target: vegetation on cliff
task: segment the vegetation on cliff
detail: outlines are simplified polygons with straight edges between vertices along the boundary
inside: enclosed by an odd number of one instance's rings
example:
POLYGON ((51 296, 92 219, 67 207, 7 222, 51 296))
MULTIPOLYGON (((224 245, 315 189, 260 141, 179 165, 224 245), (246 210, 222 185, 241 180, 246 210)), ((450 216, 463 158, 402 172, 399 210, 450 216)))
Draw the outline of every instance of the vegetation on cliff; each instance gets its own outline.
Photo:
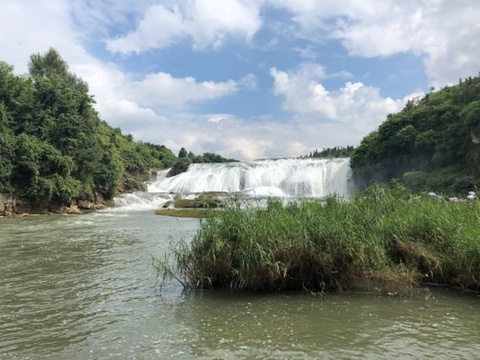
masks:
POLYGON ((364 138, 351 156, 351 164, 357 180, 365 186, 372 181, 388 181, 393 178, 401 179, 407 187, 415 191, 433 190, 448 193, 462 193, 479 188, 480 182, 480 77, 470 78, 455 86, 448 86, 439 91, 427 94, 424 98, 410 101, 400 113, 389 115, 384 123, 375 131, 364 138))
POLYGON ((219 287, 250 290, 272 290, 305 289, 316 291, 331 289, 368 289, 380 288, 386 291, 405 291, 415 284, 424 282, 459 286, 479 290, 480 283, 480 203, 449 203, 426 197, 408 198, 403 188, 395 182, 392 186, 376 185, 346 201, 332 196, 323 204, 311 201, 291 202, 286 205, 276 200, 269 201, 267 209, 245 207, 238 203, 229 204, 220 217, 211 216, 201 222, 200 228, 191 242, 181 241, 173 245, 172 258, 161 259, 156 264, 162 275, 176 277, 186 288, 219 287))

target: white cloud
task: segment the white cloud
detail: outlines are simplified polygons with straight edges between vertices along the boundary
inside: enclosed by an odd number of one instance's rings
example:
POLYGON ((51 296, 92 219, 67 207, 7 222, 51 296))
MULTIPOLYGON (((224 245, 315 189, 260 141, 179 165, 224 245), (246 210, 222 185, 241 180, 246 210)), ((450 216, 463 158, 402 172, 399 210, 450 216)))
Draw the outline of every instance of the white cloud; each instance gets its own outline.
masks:
POLYGON ((239 80, 238 85, 242 88, 246 90, 255 91, 258 89, 258 80, 257 78, 254 74, 250 73, 239 80))
POLYGON ((139 52, 152 48, 161 48, 166 47, 178 40, 186 36, 186 31, 183 16, 177 8, 170 10, 161 5, 153 5, 147 11, 144 17, 135 31, 128 34, 126 36, 107 41, 107 45, 108 49, 114 52, 124 52, 122 53, 139 52))
POLYGON ((218 98, 232 94, 238 90, 238 86, 235 81, 231 80, 223 82, 215 82, 211 81, 197 82, 193 77, 179 78, 174 78, 171 74, 161 72, 154 74, 149 74, 141 81, 136 81, 129 84, 126 87, 133 98, 134 98, 140 103, 147 106, 165 106, 171 108, 180 108, 188 104, 197 103, 218 98))
POLYGON ((407 99, 399 99, 395 100, 389 97, 383 98, 380 94, 379 89, 367 86, 360 82, 347 82, 342 88, 332 91, 327 90, 319 80, 329 77, 321 65, 310 64, 300 65, 298 69, 288 72, 273 68, 269 71, 274 80, 274 93, 284 98, 283 108, 292 113, 299 121, 316 122, 320 124, 329 124, 334 127, 342 123, 342 137, 348 132, 352 132, 348 136, 356 143, 367 133, 375 129, 385 118, 387 114, 399 111, 404 105, 407 99), (317 71, 304 71, 313 68, 317 71))
MULTIPOLYGON (((177 0, 168 6, 158 4, 150 6, 135 30, 119 38, 111 39, 107 42, 109 50, 122 53, 139 52, 153 48, 163 48, 181 40, 190 39, 195 48, 220 47, 229 36, 250 40, 263 26, 261 12, 269 7, 286 10, 292 15, 291 22, 277 22, 276 26, 281 36, 295 36, 315 42, 333 39, 340 41, 351 56, 372 57, 382 57, 409 52, 424 57, 426 72, 432 84, 439 86, 457 82, 459 77, 466 77, 477 73, 480 54, 480 2, 473 0, 448 1, 434 0, 408 0, 400 3, 394 0, 378 1, 374 0, 193 0, 177 0)), ((310 46, 293 49, 306 59, 314 60, 315 54, 310 46)))
POLYGON ((129 0, 77 0, 68 2, 69 11, 77 27, 81 29, 86 34, 88 34, 89 39, 94 39, 100 35, 104 38, 108 36, 112 26, 116 29, 127 29, 130 25, 131 19, 141 19, 147 8, 151 5, 153 0, 137 0, 133 1, 129 0))
POLYGON ((293 21, 299 26, 295 31, 298 36, 317 41, 320 33, 322 39, 339 39, 350 55, 366 57, 380 57, 409 52, 425 57, 426 72, 433 84, 440 85, 457 82, 459 77, 471 76, 477 73, 480 54, 480 2, 473 0, 450 1, 432 0, 411 0, 399 2, 392 0, 379 1, 373 0, 270 0, 269 5, 287 10, 293 15, 293 21))
POLYGON ((247 0, 192 0, 170 2, 169 6, 157 4, 150 6, 136 29, 126 35, 113 39, 107 40, 107 46, 110 51, 123 53, 140 52, 154 48, 163 48, 186 38, 191 39, 195 48, 220 47, 228 37, 238 38, 249 41, 262 25, 258 6, 255 2, 247 0))
POLYGON ((318 57, 318 53, 317 52, 313 47, 309 46, 307 47, 297 47, 293 49, 293 50, 299 54, 301 58, 311 61, 313 61, 318 57))
POLYGON ((209 114, 211 115, 206 115, 207 121, 211 123, 218 124, 218 126, 221 126, 221 122, 230 119, 231 119, 234 117, 230 114, 209 114))
POLYGON ((80 36, 71 26, 68 13, 69 9, 66 2, 59 0, 40 0, 33 3, 27 0, 20 0, 16 1, 0 1, 0 42, 1 60, 13 64, 18 72, 22 73, 26 72, 29 56, 33 53, 45 52, 50 46, 62 50, 62 54, 74 54, 82 50, 78 44, 80 36))
POLYGON ((164 144, 177 153, 182 146, 197 154, 207 151, 220 153, 224 156, 245 160, 250 160, 262 158, 272 158, 304 155, 317 148, 357 144, 366 132, 341 122, 318 122, 302 119, 287 122, 270 118, 241 119, 232 115, 220 114, 222 120, 216 121, 208 121, 215 118, 213 114, 204 118, 194 114, 171 117, 166 120, 168 127, 159 127, 153 123, 147 126, 137 128, 137 136, 145 140, 164 144))

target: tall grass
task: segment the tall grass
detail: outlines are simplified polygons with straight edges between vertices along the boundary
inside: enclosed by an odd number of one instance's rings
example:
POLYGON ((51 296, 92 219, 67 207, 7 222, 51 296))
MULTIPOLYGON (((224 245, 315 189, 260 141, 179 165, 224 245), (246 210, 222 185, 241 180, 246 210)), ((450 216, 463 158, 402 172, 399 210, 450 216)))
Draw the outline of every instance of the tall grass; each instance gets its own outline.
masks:
POLYGON ((270 200, 266 209, 244 206, 238 201, 231 202, 221 217, 212 216, 202 220, 199 230, 191 242, 181 241, 172 248, 172 259, 165 258, 157 264, 165 276, 174 275, 186 287, 230 287, 234 289, 267 290, 307 289, 313 291, 329 289, 355 289, 376 287, 401 290, 422 282, 455 285, 471 289, 480 289, 480 203, 474 202, 469 204, 442 202, 424 197, 409 198, 386 186, 376 185, 364 192, 356 195, 348 201, 332 196, 323 204, 311 201, 290 202, 286 206, 277 200, 270 200))

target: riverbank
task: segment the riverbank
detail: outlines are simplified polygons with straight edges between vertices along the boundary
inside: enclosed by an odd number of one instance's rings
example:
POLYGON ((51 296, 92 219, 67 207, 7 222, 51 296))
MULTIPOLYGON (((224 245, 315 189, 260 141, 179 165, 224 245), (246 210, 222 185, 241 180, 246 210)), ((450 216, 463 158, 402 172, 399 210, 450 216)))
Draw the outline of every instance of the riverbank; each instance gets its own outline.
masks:
POLYGON ((107 202, 102 198, 98 197, 92 200, 75 198, 70 200, 68 203, 62 203, 46 200, 33 200, 9 194, 0 194, 0 217, 18 217, 34 215, 63 214, 81 214, 91 212, 105 207, 107 202))
POLYGON ((203 287, 228 287, 241 290, 278 291, 296 289, 306 289, 310 291, 379 289, 387 293, 405 293, 414 286, 424 283, 459 286, 464 289, 480 290, 480 205, 477 201, 469 204, 442 202, 427 197, 407 198, 402 194, 385 186, 374 186, 363 193, 355 195, 348 202, 331 196, 324 205, 310 201, 292 202, 285 206, 279 201, 269 201, 267 210, 249 207, 245 210, 237 203, 228 205, 222 217, 210 217, 204 220, 192 242, 181 242, 172 248, 173 259, 165 259, 157 264, 164 277, 174 276, 188 288, 203 287))
MULTIPOLYGON (((98 191, 94 193, 80 197, 74 197, 67 201, 61 202, 57 200, 43 199, 35 199, 19 196, 12 194, 4 194, 0 193, 0 218, 5 217, 19 217, 35 215, 62 214, 72 214, 77 215, 96 211, 114 205, 112 200, 107 200, 98 191)), ((147 182, 156 179, 156 170, 150 169, 144 172, 125 173, 116 188, 115 194, 129 193, 139 191, 147 191, 147 182)))

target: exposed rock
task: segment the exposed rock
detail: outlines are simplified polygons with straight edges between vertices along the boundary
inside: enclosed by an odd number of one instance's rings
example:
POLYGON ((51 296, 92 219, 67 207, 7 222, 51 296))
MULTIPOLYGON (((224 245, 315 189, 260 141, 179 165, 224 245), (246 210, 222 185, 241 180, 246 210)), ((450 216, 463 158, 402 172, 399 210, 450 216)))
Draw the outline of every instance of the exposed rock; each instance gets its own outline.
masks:
POLYGON ((157 215, 169 216, 178 217, 204 218, 210 216, 222 216, 224 212, 220 209, 207 210, 203 209, 162 209, 160 210, 156 210, 155 213, 157 215))
POLYGON ((139 175, 137 176, 133 174, 124 173, 120 184, 117 186, 116 191, 118 193, 130 193, 140 191, 147 191, 147 187, 144 181, 144 177, 139 175))
POLYGON ((82 212, 78 207, 77 205, 71 205, 71 206, 66 208, 66 213, 69 214, 82 214, 82 212))
POLYGON ((53 213, 68 214, 78 214, 103 208, 105 202, 102 196, 98 194, 93 195, 92 199, 87 199, 83 198, 79 199, 74 198, 68 203, 60 203, 55 201, 43 200, 33 200, 19 197, 9 194, 0 194, 0 216, 17 216, 37 214, 49 214, 53 213))
POLYGON ((181 160, 174 164, 173 166, 169 171, 167 174, 167 177, 172 177, 178 175, 187 171, 190 164, 189 162, 182 160, 181 160))
POLYGON ((94 206, 93 202, 87 200, 79 199, 78 202, 78 208, 85 209, 90 209, 94 208, 94 206))
POLYGON ((194 208, 198 209, 207 208, 216 208, 224 206, 224 202, 220 199, 202 195, 192 199, 175 199, 174 204, 174 208, 194 208))
POLYGON ((169 200, 165 202, 162 207, 164 209, 171 207, 171 206, 173 203, 173 201, 171 200, 169 200))
POLYGON ((136 178, 138 181, 145 182, 155 181, 157 177, 157 173, 158 169, 154 169, 152 168, 145 171, 130 171, 126 172, 126 175, 129 176, 136 178))

